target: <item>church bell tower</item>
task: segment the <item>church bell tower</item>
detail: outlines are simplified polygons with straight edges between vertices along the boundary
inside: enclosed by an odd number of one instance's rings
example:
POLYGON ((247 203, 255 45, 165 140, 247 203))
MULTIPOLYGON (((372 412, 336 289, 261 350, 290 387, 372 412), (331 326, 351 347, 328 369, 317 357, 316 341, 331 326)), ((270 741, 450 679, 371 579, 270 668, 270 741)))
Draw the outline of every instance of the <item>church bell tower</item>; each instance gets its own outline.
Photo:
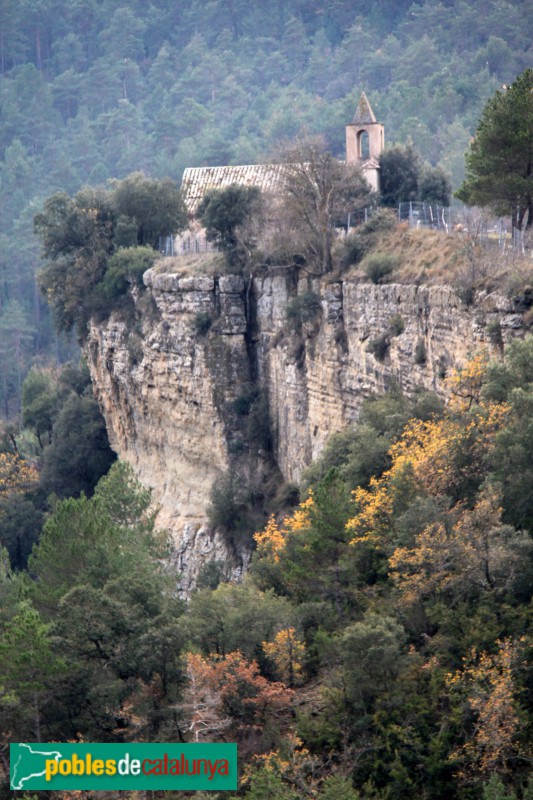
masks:
POLYGON ((361 95, 352 123, 346 125, 346 162, 358 164, 362 167, 365 177, 375 191, 379 191, 379 157, 384 148, 384 126, 377 121, 364 91, 361 95))

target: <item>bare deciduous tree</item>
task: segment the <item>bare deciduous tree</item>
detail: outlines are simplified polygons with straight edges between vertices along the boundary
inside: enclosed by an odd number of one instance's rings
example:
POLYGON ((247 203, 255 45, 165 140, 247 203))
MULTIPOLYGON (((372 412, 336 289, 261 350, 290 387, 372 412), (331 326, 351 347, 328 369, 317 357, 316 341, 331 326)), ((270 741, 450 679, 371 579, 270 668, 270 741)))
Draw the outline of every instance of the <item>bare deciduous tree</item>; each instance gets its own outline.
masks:
POLYGON ((332 250, 335 228, 344 225, 348 214, 372 203, 372 191, 359 166, 339 161, 326 151, 323 138, 306 137, 296 140, 282 149, 276 156, 277 162, 285 165, 280 172, 281 190, 281 206, 278 226, 288 228, 294 243, 298 243, 307 257, 316 264, 320 272, 329 272, 332 268, 332 250))

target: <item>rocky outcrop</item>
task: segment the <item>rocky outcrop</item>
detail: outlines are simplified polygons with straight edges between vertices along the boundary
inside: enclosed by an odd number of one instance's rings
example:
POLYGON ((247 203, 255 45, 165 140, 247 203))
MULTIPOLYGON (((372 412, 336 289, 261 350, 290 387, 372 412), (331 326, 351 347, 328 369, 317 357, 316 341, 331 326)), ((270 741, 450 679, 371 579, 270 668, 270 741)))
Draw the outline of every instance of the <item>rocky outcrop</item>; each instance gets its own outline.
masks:
POLYGON ((176 566, 183 579, 183 590, 187 591, 193 578, 205 560, 220 560, 232 565, 237 574, 246 566, 246 553, 235 557, 220 534, 210 531, 206 521, 211 489, 228 467, 228 452, 232 433, 228 413, 231 403, 250 382, 243 297, 244 286, 242 278, 235 276, 224 277, 163 275, 147 272, 145 279, 156 306, 136 300, 139 319, 135 327, 113 315, 106 325, 92 326, 86 348, 95 393, 105 418, 111 445, 121 458, 129 462, 142 483, 152 489, 153 499, 159 508, 158 523, 174 532, 176 543, 176 566))
POLYGON ((395 381, 408 395, 423 387, 445 395, 445 378, 451 368, 465 362, 469 355, 483 346, 496 355, 499 349, 488 334, 491 322, 500 324, 503 341, 522 327, 522 316, 514 312, 512 303, 500 295, 486 295, 472 308, 466 308, 450 286, 429 287, 394 284, 382 285, 348 281, 341 282, 299 281, 295 289, 301 296, 312 291, 320 300, 320 312, 314 321, 303 324, 300 338, 287 333, 286 308, 295 292, 284 275, 256 279, 258 334, 257 360, 262 383, 268 387, 272 425, 275 433, 275 456, 285 479, 298 482, 303 469, 319 455, 328 437, 357 419, 364 398, 376 393, 382 393, 395 381))
POLYGON ((159 523, 172 529, 176 542, 176 560, 184 592, 189 591, 203 562, 214 559, 226 562, 237 577, 245 568, 250 553, 209 529, 206 519, 212 486, 222 483, 229 472, 257 487, 267 480, 275 463, 286 481, 299 481, 303 469, 318 456, 330 435, 356 420, 364 397, 383 391, 395 380, 407 394, 421 387, 445 393, 444 375, 482 345, 497 353, 503 341, 521 331, 522 319, 508 299, 489 294, 467 309, 450 286, 379 285, 348 280, 308 279, 289 269, 270 270, 246 283, 241 276, 167 274, 151 269, 145 275, 146 292, 136 298, 137 320, 133 326, 112 315, 108 323, 91 328, 86 350, 95 392, 105 417, 111 444, 120 457, 131 463, 141 482, 152 489, 154 501, 160 506, 159 523), (246 416, 250 403, 260 395, 263 399, 262 413, 269 418, 258 421, 270 429, 273 449, 267 453, 246 416), (292 329, 287 324, 287 307, 291 310, 292 329))

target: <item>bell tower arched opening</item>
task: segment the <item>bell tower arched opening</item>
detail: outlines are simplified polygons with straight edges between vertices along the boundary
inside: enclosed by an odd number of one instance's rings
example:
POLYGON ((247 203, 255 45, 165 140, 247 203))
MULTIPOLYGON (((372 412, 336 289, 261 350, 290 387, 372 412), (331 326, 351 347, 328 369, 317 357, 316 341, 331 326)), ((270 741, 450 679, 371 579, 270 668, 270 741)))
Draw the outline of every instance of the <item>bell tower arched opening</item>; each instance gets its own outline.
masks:
POLYGON ((368 131, 363 129, 357 133, 357 155, 359 159, 367 160, 370 156, 370 142, 369 135, 368 131))

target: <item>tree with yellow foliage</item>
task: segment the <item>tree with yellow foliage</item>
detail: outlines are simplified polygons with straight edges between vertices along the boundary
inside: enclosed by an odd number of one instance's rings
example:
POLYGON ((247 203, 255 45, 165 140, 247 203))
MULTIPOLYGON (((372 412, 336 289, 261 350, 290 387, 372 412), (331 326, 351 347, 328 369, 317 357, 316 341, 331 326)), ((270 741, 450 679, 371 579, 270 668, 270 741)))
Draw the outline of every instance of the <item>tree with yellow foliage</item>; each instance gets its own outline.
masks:
POLYGON ((311 492, 307 499, 301 503, 291 515, 284 518, 281 526, 276 522, 275 517, 271 515, 265 529, 254 534, 254 539, 258 547, 259 552, 265 557, 271 558, 274 562, 279 563, 281 555, 285 548, 291 536, 301 534, 310 528, 311 521, 310 514, 315 502, 311 492))
POLYGON ((367 488, 357 487, 353 493, 357 512, 348 522, 347 527, 352 535, 352 545, 367 542, 386 550, 394 543, 394 520, 417 495, 449 497, 452 502, 472 500, 486 473, 485 459, 497 435, 507 420, 510 407, 502 404, 490 404, 458 415, 449 410, 443 418, 425 421, 413 419, 406 425, 402 436, 390 449, 391 467, 378 478, 372 478, 367 488))
POLYGON ((449 675, 447 681, 453 695, 465 700, 472 716, 465 742, 451 754, 451 760, 457 765, 459 777, 466 782, 471 782, 478 778, 486 779, 495 773, 504 776, 512 774, 515 763, 530 761, 533 753, 520 743, 520 735, 523 731, 523 723, 517 698, 518 690, 516 676, 523 660, 524 639, 514 640, 508 638, 497 642, 497 653, 478 653, 474 651, 465 659, 463 668, 449 675))
POLYGON ((533 554, 533 543, 528 535, 502 523, 500 497, 494 488, 488 487, 481 492, 473 509, 463 508, 448 515, 445 521, 430 525, 417 535, 412 548, 397 547, 389 558, 391 577, 406 602, 414 602, 439 594, 449 594, 456 600, 485 593, 503 593, 511 587, 519 574, 523 565, 533 554))
POLYGON ((278 800, 298 800, 302 797, 308 797, 312 800, 318 796, 318 783, 317 776, 319 765, 319 759, 313 756, 305 746, 301 738, 293 733, 287 733, 279 747, 265 754, 255 755, 249 764, 245 767, 242 783, 248 790, 247 796, 255 800, 274 798, 278 800))
POLYGON ((474 404, 479 404, 481 399, 483 386, 486 381, 487 369, 489 362, 487 351, 482 351, 469 359, 465 365, 454 370, 446 382, 452 396, 452 404, 456 409, 464 411, 469 411, 474 404))
POLYGON ((294 627, 289 627, 279 631, 274 638, 274 642, 263 642, 262 646, 266 656, 274 663, 278 677, 287 685, 292 688, 301 683, 302 677, 302 664, 305 653, 305 644, 296 637, 296 632, 294 627))
POLYGON ((4 452, 0 454, 0 495, 4 495, 13 492, 21 492, 26 490, 39 479, 36 468, 24 460, 19 455, 7 452, 4 452))
POLYGON ((280 524, 271 518, 265 530, 254 535, 259 549, 255 565, 255 572, 275 581, 277 591, 287 594, 298 602, 319 598, 332 603, 340 620, 345 613, 345 608, 355 587, 349 576, 354 565, 349 552, 346 523, 353 511, 353 505, 349 489, 339 477, 336 470, 332 469, 313 489, 307 498, 280 524), (313 583, 309 581, 309 575, 313 575, 313 583))

